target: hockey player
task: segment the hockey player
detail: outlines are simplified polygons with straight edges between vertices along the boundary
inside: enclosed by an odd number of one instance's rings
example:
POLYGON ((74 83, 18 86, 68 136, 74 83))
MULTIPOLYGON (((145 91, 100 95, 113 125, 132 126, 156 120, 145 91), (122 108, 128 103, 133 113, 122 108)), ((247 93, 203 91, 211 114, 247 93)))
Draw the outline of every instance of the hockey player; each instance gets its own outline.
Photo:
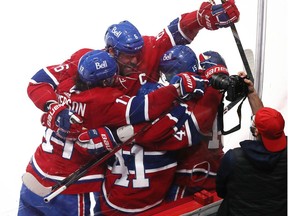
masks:
MULTIPOLYGON (((50 110, 43 115, 42 120, 43 125, 47 127, 41 145, 37 148, 28 165, 26 171, 31 174, 44 186, 52 186, 72 173, 91 159, 77 150, 77 145, 74 139, 81 131, 82 127, 87 128, 98 128, 93 135, 98 141, 96 145, 97 149, 91 149, 101 155, 102 152, 111 150, 116 144, 110 130, 106 127, 100 127, 105 125, 114 126, 119 126, 130 123, 148 120, 152 120, 159 116, 162 111, 169 108, 173 105, 174 100, 178 97, 178 92, 175 85, 164 87, 144 97, 139 96, 135 97, 131 97, 124 95, 121 91, 116 88, 112 88, 115 77, 117 77, 118 68, 115 59, 106 52, 98 50, 94 50, 84 54, 79 61, 80 55, 73 55, 75 62, 79 62, 78 67, 78 76, 67 78, 58 85, 56 93, 59 101, 50 103, 50 110), (76 119, 81 127, 73 127, 76 123, 67 121, 66 120, 72 117, 73 122, 76 119), (156 106, 162 109, 153 109, 156 106), (73 130, 71 134, 71 132, 71 125, 73 130)), ((90 207, 89 192, 93 191, 98 192, 104 176, 103 167, 98 167, 89 172, 75 184, 67 189, 64 193, 59 195, 49 204, 44 203, 43 198, 38 196, 28 189, 34 186, 25 181, 21 190, 20 203, 18 215, 31 215, 35 214, 56 215, 90 215, 90 207)), ((60 69, 67 70, 67 75, 72 70, 76 70, 74 61, 69 61, 64 64, 48 67, 47 71, 56 76, 60 69)), ((47 73, 41 70, 33 77, 35 80, 47 78, 47 73)), ((179 86, 188 93, 191 88, 186 88, 187 83, 184 76, 179 86)))
MULTIPOLYGON (((217 108, 222 95, 218 90, 208 87, 210 91, 207 96, 205 91, 206 100, 201 101, 201 99, 196 100, 186 99, 185 103, 187 110, 185 114, 175 122, 172 118, 162 118, 157 122, 139 138, 137 136, 133 145, 124 146, 123 149, 116 153, 116 157, 108 162, 108 167, 102 188, 104 196, 100 198, 101 210, 94 209, 96 215, 98 210, 105 215, 124 215, 130 213, 139 213, 158 205, 162 204, 165 196, 172 183, 177 166, 177 159, 173 150, 184 148, 192 154, 202 154, 194 160, 187 158, 185 159, 195 164, 185 164, 187 169, 207 159, 212 164, 214 160, 218 162, 218 157, 209 158, 214 155, 207 150, 207 143, 201 143, 199 147, 200 138, 199 131, 209 135, 214 120, 217 112, 217 108), (210 155, 208 156, 204 155, 207 151, 210 155)), ((192 73, 198 72, 198 61, 194 53, 189 47, 183 46, 176 46, 164 54, 165 64, 161 60, 160 67, 165 74, 177 74, 182 70, 192 73)), ((224 67, 220 64, 219 54, 214 52, 208 52, 210 59, 205 62, 207 71, 203 71, 203 75, 212 76, 210 73, 212 69, 224 67)), ((145 94, 158 88, 159 84, 146 82, 140 90, 140 94, 145 94)), ((126 130, 126 136, 130 135, 139 130, 139 125, 134 126, 121 127, 122 136, 118 134, 118 137, 125 137, 122 132, 126 130)), ((228 72, 224 68, 221 72, 227 74, 228 72)))
MULTIPOLYGON (((157 196, 154 196, 154 199, 150 200, 149 198, 149 200, 153 205, 148 205, 147 207, 147 202, 142 203, 142 202, 138 203, 139 198, 139 196, 138 199, 133 199, 133 196, 128 196, 130 201, 131 199, 135 201, 136 201, 136 207, 140 205, 140 206, 144 206, 144 209, 149 208, 150 208, 154 205, 155 205, 159 204, 162 200, 173 178, 175 170, 177 164, 174 157, 173 152, 161 151, 162 149, 169 150, 177 149, 181 146, 179 145, 175 147, 175 139, 180 137, 176 136, 175 135, 173 142, 165 142, 164 146, 162 141, 158 143, 157 144, 157 140, 154 141, 153 146, 151 143, 147 143, 150 144, 145 147, 145 146, 134 145, 132 146, 128 146, 123 150, 117 153, 117 158, 116 162, 118 159, 120 164, 115 164, 110 161, 109 162, 110 165, 108 167, 108 171, 106 171, 106 177, 107 181, 104 182, 109 185, 110 180, 111 181, 113 185, 114 183, 113 179, 118 178, 120 173, 122 177, 119 181, 119 188, 115 187, 107 187, 111 189, 114 188, 118 190, 107 191, 107 194, 109 194, 109 198, 112 199, 112 203, 115 196, 112 192, 117 191, 118 191, 119 194, 122 190, 124 190, 122 199, 118 196, 117 195, 116 200, 121 202, 123 204, 125 199, 128 191, 128 195, 129 193, 129 189, 128 190, 122 187, 121 184, 127 184, 128 181, 130 181, 129 179, 133 178, 133 174, 129 169, 129 173, 122 172, 124 168, 124 171, 126 166, 130 166, 127 164, 133 164, 133 158, 137 159, 137 164, 140 165, 142 161, 140 156, 141 156, 143 152, 145 157, 144 157, 146 164, 145 168, 150 161, 150 165, 152 169, 153 166, 157 172, 150 173, 147 177, 145 181, 150 183, 150 187, 145 186, 143 187, 141 179, 141 175, 137 177, 139 177, 139 183, 137 183, 136 178, 134 184, 136 184, 136 188, 129 188, 134 190, 140 189, 139 190, 143 192, 141 193, 132 193, 138 196, 144 194, 146 198, 146 196, 154 192, 155 189, 157 189, 157 196), (157 186, 157 179, 159 178, 159 174, 161 177, 164 173, 166 177, 165 180, 165 187, 163 187, 157 186), (110 169, 109 168, 112 166, 117 168, 113 169, 112 168, 112 173, 109 173, 110 169), (128 176, 130 177, 127 180, 127 182, 124 178, 128 176), (129 153, 130 149, 133 153, 131 156, 129 153), (129 157, 128 158, 128 162, 126 158, 127 157, 127 152, 129 157), (124 161, 124 157, 126 160, 125 159, 125 164, 121 163, 124 161), (157 199, 160 197, 159 201, 157 199), (154 189, 153 191, 152 189, 153 187, 154 189), (155 200, 157 200, 156 204, 155 200), (152 156, 155 155, 155 157, 152 156), (112 163, 113 165, 110 164, 112 163)), ((188 114, 184 113, 184 120, 183 120, 179 118, 183 116, 179 116, 178 110, 173 110, 170 115, 166 116, 167 121, 172 118, 169 116, 173 116, 172 121, 173 125, 176 118, 180 119, 179 120, 174 128, 176 131, 178 126, 179 128, 188 117, 188 119, 187 123, 185 123, 185 129, 193 134, 195 137, 190 137, 188 133, 184 141, 184 139, 183 138, 183 143, 189 144, 187 145, 192 145, 193 143, 196 136, 194 132, 195 131, 196 131, 195 125, 193 128, 193 115, 189 115, 189 111, 188 114)), ((57 89, 57 93, 59 93, 61 100, 69 102, 69 104, 76 104, 68 99, 68 98, 64 100, 62 99, 70 96, 66 96, 70 94, 71 94, 70 97, 73 97, 73 93, 75 94, 74 96, 80 98, 80 101, 84 95, 78 94, 77 88, 72 88, 74 82, 69 81, 69 79, 67 79, 60 84, 57 89), (61 93, 67 91, 68 88, 68 90, 72 89, 72 92, 68 94, 66 93, 61 93)), ((98 145, 92 145, 92 148, 87 149, 90 153, 93 152, 93 154, 102 150, 104 145, 104 140, 101 140, 101 136, 105 135, 107 137, 106 144, 108 141, 109 145, 109 147, 110 148, 106 147, 107 150, 111 148, 115 145, 115 144, 112 138, 108 139, 112 135, 108 132, 110 131, 106 132, 107 128, 103 129, 102 127, 101 131, 99 128, 96 132, 98 132, 93 134, 88 134, 93 136, 94 143, 98 143, 100 142, 103 146, 99 149, 94 147, 98 145), (97 136, 97 133, 101 134, 97 136)), ((49 150, 50 148, 50 152, 45 156, 51 157, 51 148, 53 146, 58 147, 58 150, 60 150, 59 147, 60 140, 62 140, 56 133, 52 133, 52 137, 55 137, 52 139, 47 138, 50 140, 49 145, 45 142, 44 142, 42 146, 38 148, 38 151, 36 155, 35 153, 35 157, 39 157, 38 160, 44 159, 45 151, 47 148, 44 149, 44 152, 41 148, 45 146, 51 146, 47 149, 49 150), (57 143, 54 144, 53 141, 57 143)), ((94 188, 89 185, 84 183, 85 177, 87 180, 87 176, 84 177, 81 185, 76 184, 70 187, 68 191, 64 192, 69 194, 69 190, 71 191, 73 190, 79 192, 81 186, 81 189, 82 190, 87 190, 85 191, 96 190, 97 192, 97 183, 96 185, 94 181, 94 188), (82 188, 84 185, 86 187, 82 188)), ((59 160, 63 162, 62 163, 66 161, 67 159, 63 161, 61 160, 62 156, 62 154, 55 158, 50 158, 50 160, 46 157, 45 163, 47 166, 47 161, 49 161, 49 169, 51 169, 53 164, 54 159, 56 164, 60 164, 59 160)), ((160 137, 160 135, 165 134, 163 130, 165 130, 163 126, 167 126, 165 121, 164 120, 165 124, 161 123, 164 121, 160 121, 160 127, 158 123, 154 125, 160 128, 157 131, 160 134, 156 134, 156 137, 160 137)), ((143 211, 143 209, 135 208, 133 203, 129 202, 128 213, 132 208, 133 213, 135 211, 143 211)), ((149 133, 144 136, 139 138, 141 139, 135 141, 138 142, 142 144, 145 144, 145 138, 147 137, 151 137, 149 133)), ((80 71, 81 71, 85 74, 90 78, 90 73, 84 73, 85 71, 86 72, 85 67, 85 66, 80 66, 79 72, 80 71)), ((37 197, 40 199, 40 204, 42 205, 38 205, 36 206, 41 206, 43 208, 47 207, 47 204, 43 204, 42 198, 37 197)), ((46 180, 48 181, 48 179, 42 180, 44 179, 39 179, 44 185, 49 186, 48 182, 45 181, 46 180)), ((76 147, 73 152, 74 155, 80 153, 75 150, 79 150, 78 145, 73 146, 76 147)), ((93 91, 94 88, 88 91, 90 91, 87 95, 95 95, 95 91, 93 91), (94 92, 94 94, 91 93, 94 92)), ((68 155, 67 149, 68 143, 65 142, 66 149, 64 155, 68 155)), ((23 190, 25 189, 25 193, 22 194, 23 196, 29 192, 30 191, 25 188, 23 190)), ((60 167, 53 167, 55 168, 55 172, 60 173, 58 172, 62 170, 56 170, 60 167)), ((108 85, 109 81, 109 80, 105 79, 105 85, 108 85)), ((89 125, 85 124, 85 119, 87 118, 84 118, 84 126, 88 127, 89 129, 89 125)), ((93 171, 100 174, 102 173, 98 173, 100 171, 98 167, 98 169, 93 171)), ((40 170, 36 170, 42 174, 44 173, 45 174, 46 173, 40 170)), ((59 199, 63 196, 68 196, 66 195, 61 194, 61 196, 56 198, 59 199)), ((84 138, 82 137, 86 135, 85 133, 79 138, 83 139, 84 138)), ((76 161, 76 164, 80 166, 79 161, 76 161)), ((142 171, 148 171, 150 170, 146 168, 142 171)), ((100 88, 96 88, 99 92, 101 90, 100 88)), ((92 179, 88 182, 92 184, 92 179)), ((88 69, 91 69, 91 67, 87 66, 88 69)), ((69 165, 66 167, 71 167, 71 163, 70 165, 66 164, 69 165)), ((72 168, 71 170, 67 170, 67 172, 72 171, 72 168)), ((34 204, 38 204, 35 201, 34 199, 34 204)), ((52 112, 49 116, 53 116, 52 112)), ((153 131, 157 130, 152 130, 152 133, 155 135, 153 131)), ((50 177, 54 177, 50 175, 46 178, 50 177)), ((128 211, 124 209, 124 213, 128 211)), ((63 202, 63 199, 58 202, 63 202)), ((49 128, 47 130, 52 132, 49 128)), ((32 161, 35 163, 36 159, 32 161)), ((107 189, 103 187, 104 191, 107 189)), ((81 156, 86 159, 88 158, 81 156)), ((92 65, 98 65, 96 64, 92 63, 94 64, 92 65)), ((111 89, 109 89, 111 94, 111 89)), ((160 138, 163 139, 163 136, 160 138)), ((39 168, 40 166, 39 167, 35 167, 35 168, 39 168)), ((88 85, 84 85, 86 87, 88 85)), ((140 167, 136 167, 134 168, 138 168, 140 167)), ((82 84, 80 87, 83 86, 82 84)), ((47 124, 48 126, 48 123, 44 123, 47 124)), ((88 202, 88 200, 85 201, 88 202)), ((50 207, 49 204, 48 207, 50 207)), ((105 209, 102 210, 105 211, 105 209)), ((90 136, 89 139, 90 141, 90 136)), ((85 163, 87 162, 86 160, 85 163)), ((133 165, 132 168, 133 170, 133 165)), ((31 166, 30 169, 31 171, 31 166)), ((52 200, 55 201, 57 200, 52 200)), ((81 61, 80 64, 81 65, 81 61)))
MULTIPOLYGON (((138 39, 142 37, 139 33, 138 30, 122 24, 128 23, 126 22, 117 24, 118 27, 113 27, 108 29, 105 38, 107 50, 116 57, 120 67, 127 65, 127 67, 120 70, 127 69, 129 77, 123 77, 119 78, 119 88, 129 95, 133 96, 139 90, 136 88, 146 82, 146 77, 152 81, 157 81, 159 76, 158 71, 158 59, 163 53, 174 45, 179 44, 185 44, 190 43, 202 28, 213 30, 223 27, 227 27, 230 23, 237 22, 239 17, 239 13, 237 8, 234 3, 229 1, 223 4, 213 6, 208 2, 203 3, 198 11, 194 11, 190 13, 184 14, 170 23, 168 27, 164 30, 156 37, 144 36, 139 46, 138 43, 131 43, 131 36, 135 34, 138 39), (136 73, 129 74, 133 65, 136 66, 136 73), (125 28, 121 31, 116 31, 120 24, 125 28), (135 63, 135 57, 141 57, 140 61, 135 63), (109 37, 109 32, 111 32, 110 36, 116 36, 114 40, 109 37), (122 35, 117 42, 117 36, 122 35), (139 72, 143 70, 144 74, 139 72)), ((38 108, 44 111, 51 111, 51 103, 57 101, 57 97, 55 93, 55 89, 60 82, 71 76, 75 76, 75 70, 68 70, 69 72, 65 74, 61 69, 66 65, 60 65, 56 70, 60 72, 52 75, 45 69, 38 72, 45 76, 35 76, 33 81, 28 85, 28 95, 38 108)), ((82 119, 76 118, 79 123, 82 119)), ((67 132, 67 127, 63 129, 67 132)), ((69 115, 75 115, 70 113, 69 115)))
MULTIPOLYGON (((156 36, 142 36, 134 25, 127 21, 112 25, 107 30, 105 36, 106 50, 117 59, 122 77, 118 79, 118 87, 125 94, 132 96, 136 95, 141 85, 148 81, 158 82, 159 78, 158 65, 159 67, 159 60, 165 52, 175 45, 187 44, 191 43, 200 30, 204 28, 211 30, 215 30, 219 28, 227 27, 232 23, 237 22, 240 14, 236 6, 233 1, 228 1, 222 4, 214 5, 207 2, 202 3, 199 10, 183 14, 174 20, 162 31, 156 36)), ((51 102, 57 101, 57 97, 55 93, 55 89, 60 82, 71 76, 75 76, 75 70, 70 70, 65 74, 63 73, 62 66, 58 66, 57 71, 59 72, 52 75, 48 72, 43 78, 39 77, 33 77, 27 89, 28 95, 35 105, 43 111, 47 111, 51 102)), ((47 70, 45 68, 38 73, 45 74, 47 70)), ((72 56, 71 60, 67 60, 68 63, 74 61, 72 56)), ((75 63, 77 67, 77 62, 73 62, 75 63)), ((79 53, 75 53, 77 56, 79 53)), ((63 65, 65 66, 66 61, 63 65)))
MULTIPOLYGON (((204 97, 191 101, 193 105, 193 112, 199 124, 199 130, 202 135, 200 144, 191 146, 188 148, 183 148, 177 151, 177 160, 178 164, 174 184, 167 199, 176 201, 175 200, 194 194, 194 193, 203 189, 215 191, 216 185, 215 186, 216 172, 219 167, 220 161, 224 153, 221 141, 221 130, 217 116, 218 108, 221 104, 223 96, 223 93, 209 85, 206 89, 204 97)), ((179 46, 179 48, 175 47, 165 53, 166 56, 170 56, 170 58, 162 58, 160 62, 161 71, 164 72, 169 82, 171 75, 174 75, 186 68, 185 70, 206 76, 209 80, 213 75, 210 71, 221 70, 222 73, 229 74, 225 70, 227 67, 225 62, 219 53, 212 51, 205 52, 199 55, 201 69, 195 70, 192 63, 196 61, 196 57, 188 46, 179 46)))
POLYGON ((105 36, 106 50, 116 58, 120 67, 121 75, 125 76, 119 83, 119 88, 123 90, 125 94, 134 95, 138 92, 139 86, 146 82, 157 82, 159 79, 159 70, 158 72, 159 60, 163 54, 175 45, 183 45, 191 43, 201 29, 205 28, 211 30, 215 30, 219 28, 227 27, 232 23, 237 22, 239 18, 239 12, 234 2, 229 0, 222 4, 216 5, 206 2, 202 3, 199 10, 183 14, 179 17, 175 19, 164 29, 156 37, 152 36, 142 36, 134 25, 128 21, 124 21, 110 26, 107 30, 105 36))

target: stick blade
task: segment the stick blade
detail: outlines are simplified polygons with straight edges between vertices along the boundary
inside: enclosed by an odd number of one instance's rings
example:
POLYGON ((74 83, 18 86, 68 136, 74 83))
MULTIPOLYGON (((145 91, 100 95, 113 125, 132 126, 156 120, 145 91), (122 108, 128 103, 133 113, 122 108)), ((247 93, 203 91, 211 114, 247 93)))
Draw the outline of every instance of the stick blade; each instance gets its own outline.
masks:
POLYGON ((46 187, 41 184, 31 173, 26 172, 22 177, 22 180, 26 187, 34 193, 42 197, 46 196, 52 192, 52 187, 46 187))
MULTIPOLYGON (((252 50, 253 49, 245 49, 244 51, 247 61, 252 73, 253 77, 255 76, 255 65, 254 54, 252 50)), ((247 71, 245 69, 244 67, 244 69, 247 74, 247 71)))

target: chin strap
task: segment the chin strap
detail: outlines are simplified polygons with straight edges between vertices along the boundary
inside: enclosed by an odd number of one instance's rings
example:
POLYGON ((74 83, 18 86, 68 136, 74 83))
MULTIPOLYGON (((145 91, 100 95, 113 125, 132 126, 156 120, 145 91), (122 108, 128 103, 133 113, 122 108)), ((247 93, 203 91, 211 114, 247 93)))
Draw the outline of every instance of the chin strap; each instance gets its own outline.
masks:
POLYGON ((237 99, 228 104, 224 109, 224 107, 223 98, 224 100, 224 95, 223 93, 222 101, 218 108, 218 118, 221 130, 222 135, 226 135, 234 132, 240 129, 241 127, 241 120, 242 116, 241 111, 242 105, 245 99, 246 99, 246 95, 245 97, 240 97, 237 99), (223 121, 224 114, 225 114, 237 104, 238 104, 239 101, 241 101, 237 109, 237 113, 239 121, 239 124, 227 131, 224 131, 224 119, 223 121))

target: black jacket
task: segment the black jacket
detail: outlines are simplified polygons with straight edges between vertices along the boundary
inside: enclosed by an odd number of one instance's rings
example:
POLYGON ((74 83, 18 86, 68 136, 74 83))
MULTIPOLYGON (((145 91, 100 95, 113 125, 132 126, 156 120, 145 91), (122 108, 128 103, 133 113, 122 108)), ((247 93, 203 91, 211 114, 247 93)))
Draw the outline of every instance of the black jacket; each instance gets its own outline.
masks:
POLYGON ((217 174, 216 183, 216 188, 218 195, 224 199, 218 211, 218 215, 241 216, 241 215, 250 216, 273 216, 271 215, 283 216, 287 216, 287 149, 276 153, 271 153, 265 149, 261 141, 246 140, 240 143, 241 148, 237 148, 227 151, 222 160, 217 174))

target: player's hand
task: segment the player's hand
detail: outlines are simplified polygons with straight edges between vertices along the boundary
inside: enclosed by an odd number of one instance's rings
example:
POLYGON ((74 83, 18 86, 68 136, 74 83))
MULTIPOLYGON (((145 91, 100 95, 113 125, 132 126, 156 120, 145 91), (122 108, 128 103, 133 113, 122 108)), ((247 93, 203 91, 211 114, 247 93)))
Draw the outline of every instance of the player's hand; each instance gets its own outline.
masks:
POLYGON ((112 134, 112 133, 108 127, 100 127, 102 128, 88 130, 80 134, 76 143, 75 148, 79 151, 84 154, 94 155, 98 155, 112 150, 117 144, 112 134))
POLYGON ((198 11, 197 17, 201 25, 210 30, 215 30, 223 27, 227 27, 231 25, 231 23, 236 23, 239 19, 240 14, 234 2, 234 0, 230 0, 222 4, 214 5, 208 2, 203 2, 200 7, 198 11))
POLYGON ((65 105, 56 103, 52 103, 54 104, 50 104, 48 111, 42 115, 41 120, 42 125, 47 127, 51 129, 56 132, 59 137, 64 138, 77 138, 79 134, 82 130, 82 123, 83 121, 81 117, 70 110, 65 105))
POLYGON ((186 99, 189 95, 193 95, 198 97, 204 95, 205 89, 209 82, 208 81, 208 80, 202 77, 190 72, 184 72, 176 75, 170 80, 170 84, 179 84, 179 94, 181 99, 186 99))
POLYGON ((202 70, 199 71, 209 80, 214 75, 219 73, 226 74, 229 76, 229 74, 225 61, 219 53, 214 51, 209 51, 202 53, 199 55, 200 65, 202 69, 202 70))

